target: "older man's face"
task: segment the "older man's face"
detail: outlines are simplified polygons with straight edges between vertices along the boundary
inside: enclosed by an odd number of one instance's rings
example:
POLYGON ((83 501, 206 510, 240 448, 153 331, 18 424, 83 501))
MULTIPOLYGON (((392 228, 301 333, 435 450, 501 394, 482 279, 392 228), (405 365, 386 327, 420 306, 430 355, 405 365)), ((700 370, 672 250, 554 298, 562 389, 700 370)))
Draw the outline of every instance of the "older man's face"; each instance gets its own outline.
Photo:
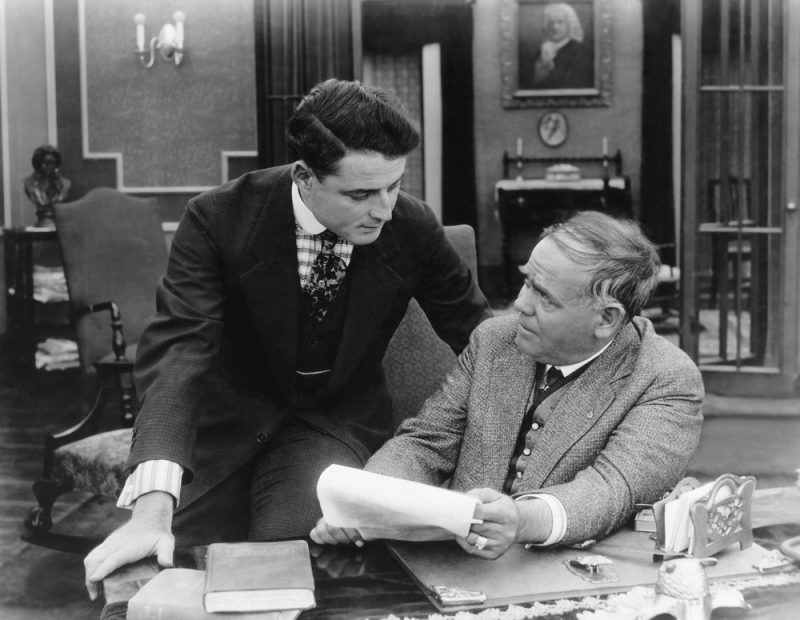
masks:
POLYGON ((594 306, 584 295, 589 282, 589 274, 565 255, 550 238, 545 238, 536 245, 527 264, 520 268, 526 279, 513 308, 520 312, 515 342, 520 351, 533 357, 538 361, 561 366, 579 362, 589 357, 598 350, 602 343, 596 337, 597 329, 602 321, 602 310, 594 306))
POLYGON ((545 29, 547 38, 557 43, 560 42, 569 36, 570 29, 567 15, 561 10, 556 9, 548 11, 545 25, 545 29))

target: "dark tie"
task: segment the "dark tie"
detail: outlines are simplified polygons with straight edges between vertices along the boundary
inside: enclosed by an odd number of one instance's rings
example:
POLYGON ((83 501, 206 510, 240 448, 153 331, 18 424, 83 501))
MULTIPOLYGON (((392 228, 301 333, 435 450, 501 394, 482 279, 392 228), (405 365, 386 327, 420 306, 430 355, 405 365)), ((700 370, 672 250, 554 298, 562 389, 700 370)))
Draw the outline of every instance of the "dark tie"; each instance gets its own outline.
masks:
MULTIPOLYGON (((537 369, 536 374, 536 380, 532 404, 527 413, 525 418, 526 422, 533 417, 533 412, 544 399, 548 396, 554 387, 558 387, 556 384, 564 379, 564 377, 560 370, 552 365, 545 374, 542 369, 537 369)), ((541 368, 544 364, 536 364, 541 368)))
POLYGON ((543 387, 544 392, 546 392, 558 381, 564 378, 562 373, 556 366, 551 366, 549 370, 547 370, 545 377, 545 383, 543 387))
POLYGON ((345 261, 332 252, 338 238, 332 231, 326 230, 319 235, 322 242, 322 249, 316 257, 311 269, 308 282, 304 290, 311 297, 311 318, 318 323, 322 321, 335 297, 341 281, 346 271, 345 261))

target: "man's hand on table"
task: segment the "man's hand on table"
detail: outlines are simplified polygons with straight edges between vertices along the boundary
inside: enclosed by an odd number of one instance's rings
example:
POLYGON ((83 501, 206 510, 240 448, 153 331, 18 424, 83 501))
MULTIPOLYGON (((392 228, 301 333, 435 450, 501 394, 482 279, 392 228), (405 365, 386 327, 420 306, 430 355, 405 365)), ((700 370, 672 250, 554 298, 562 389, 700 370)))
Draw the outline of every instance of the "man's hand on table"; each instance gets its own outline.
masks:
POLYGON ((479 522, 473 525, 466 537, 462 538, 457 536, 455 540, 467 553, 486 559, 496 559, 505 553, 515 541, 520 521, 520 515, 517 503, 510 497, 491 489, 484 488, 470 490, 467 494, 480 500, 475 509, 474 518, 479 522))
POLYGON ((100 583, 102 579, 118 568, 138 561, 149 556, 156 556, 159 565, 166 567, 172 566, 175 542, 171 530, 171 524, 174 501, 172 495, 162 492, 153 492, 140 496, 134 505, 130 521, 110 534, 103 543, 91 551, 84 561, 86 579, 85 583, 91 600, 95 600, 100 593, 100 583))
POLYGON ((333 545, 338 544, 354 544, 360 547, 364 545, 364 541, 358 531, 353 528, 343 528, 330 525, 327 523, 324 517, 320 517, 315 527, 311 530, 310 535, 311 540, 316 543, 333 545))
MULTIPOLYGON (((469 553, 487 559, 494 559, 504 554, 513 543, 519 542, 518 535, 521 525, 522 512, 518 503, 508 496, 493 490, 484 488, 471 490, 468 494, 478 498, 481 502, 476 506, 474 518, 481 523, 474 524, 465 538, 455 537, 458 544, 469 553), (482 542, 484 546, 475 548, 477 542, 482 542)), ((357 530, 332 526, 322 516, 310 534, 312 541, 324 545, 347 544, 364 545, 363 540, 357 530)))

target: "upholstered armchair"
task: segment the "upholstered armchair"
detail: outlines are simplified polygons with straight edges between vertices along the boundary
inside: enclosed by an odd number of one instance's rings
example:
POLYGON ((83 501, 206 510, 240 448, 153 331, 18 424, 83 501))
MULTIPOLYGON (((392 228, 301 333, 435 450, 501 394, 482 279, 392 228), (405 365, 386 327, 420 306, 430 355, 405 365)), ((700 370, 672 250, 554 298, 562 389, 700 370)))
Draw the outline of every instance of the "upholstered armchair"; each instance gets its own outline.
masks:
POLYGON ((109 188, 97 188, 79 200, 55 206, 55 219, 70 299, 70 319, 77 339, 85 394, 92 395, 85 415, 72 428, 46 436, 43 476, 32 485, 38 503, 26 520, 23 538, 33 543, 65 550, 83 551, 88 545, 87 541, 51 531, 53 503, 62 495, 76 488, 104 496, 116 496, 125 480, 124 463, 127 457, 132 426, 137 407, 132 378, 136 342, 155 309, 155 286, 166 266, 167 248, 155 200, 135 198, 109 188), (110 397, 118 397, 119 406, 110 421, 106 405, 110 397))

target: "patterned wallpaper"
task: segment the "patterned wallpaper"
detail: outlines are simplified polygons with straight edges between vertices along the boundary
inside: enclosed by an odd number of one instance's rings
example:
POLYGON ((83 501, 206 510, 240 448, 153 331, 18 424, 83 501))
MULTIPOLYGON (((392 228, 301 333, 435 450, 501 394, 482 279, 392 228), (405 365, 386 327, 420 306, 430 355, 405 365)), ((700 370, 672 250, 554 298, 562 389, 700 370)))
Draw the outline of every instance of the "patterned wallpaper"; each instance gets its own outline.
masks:
POLYGON ((222 181, 222 151, 255 151, 257 147, 253 15, 252 0, 83 0, 87 122, 84 131, 88 134, 88 154, 121 154, 123 178, 116 181, 127 188, 168 188, 214 186, 222 181), (141 12, 146 15, 146 44, 179 9, 185 13, 185 52, 181 66, 163 60, 157 52, 154 65, 148 69, 143 67, 134 51, 136 46, 134 14, 141 12))
MULTIPOLYGON (((389 89, 395 93, 406 106, 409 112, 420 124, 420 129, 424 131, 422 114, 421 67, 421 51, 414 53, 397 53, 392 55, 364 52, 364 82, 389 89)), ((421 146, 409 154, 403 181, 403 189, 415 196, 421 197, 425 196, 423 158, 423 150, 421 146)))

